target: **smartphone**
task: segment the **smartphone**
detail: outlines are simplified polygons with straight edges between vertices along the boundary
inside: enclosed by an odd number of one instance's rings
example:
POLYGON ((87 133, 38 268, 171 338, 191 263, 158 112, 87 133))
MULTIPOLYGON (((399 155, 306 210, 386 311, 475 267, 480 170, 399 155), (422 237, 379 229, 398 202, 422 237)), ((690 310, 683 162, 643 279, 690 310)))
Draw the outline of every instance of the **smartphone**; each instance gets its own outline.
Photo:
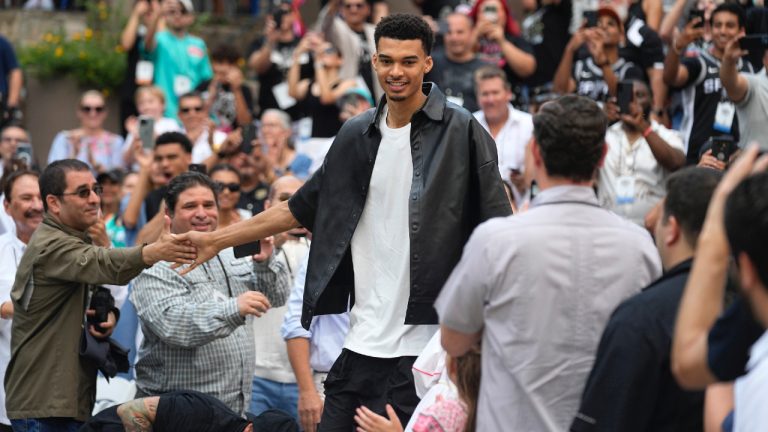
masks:
POLYGON ((739 40, 739 44, 741 49, 749 51, 750 54, 759 53, 763 53, 768 47, 768 34, 754 34, 750 35, 746 35, 739 40))
POLYGON ((715 158, 724 163, 728 164, 732 151, 734 142, 733 137, 725 135, 727 136, 718 136, 710 138, 712 142, 711 149, 711 153, 715 158))
POLYGON ((704 25, 704 11, 699 9, 692 9, 689 13, 688 20, 689 24, 692 20, 696 18, 700 18, 699 22, 693 27, 696 28, 702 28, 704 25))
POLYGON ((492 22, 498 22, 499 16, 498 10, 496 5, 487 5, 482 8, 482 13, 485 19, 492 22))
POLYGON ((585 26, 586 28, 590 28, 597 27, 598 18, 598 14, 596 10, 585 10, 583 13, 583 17, 585 22, 585 26))
POLYGON ((256 241, 252 242, 243 244, 233 247, 234 255, 237 258, 241 258, 255 255, 261 253, 260 241, 256 241))
POLYGON ((28 169, 32 169, 32 146, 28 143, 19 143, 16 149, 15 154, 15 159, 23 161, 28 169))
POLYGON ((242 126, 242 136, 241 151, 246 154, 250 154, 253 149, 253 141, 256 137, 256 127, 252 122, 242 126))
POLYGON ((188 167, 188 171, 191 172, 198 172, 203 174, 207 174, 207 169, 205 165, 203 164, 190 164, 188 167))
POLYGON ((634 84, 630 81, 622 81, 618 83, 617 92, 617 103, 621 113, 624 114, 630 114, 630 105, 634 98, 634 84))
POLYGON ((139 116, 139 126, 138 131, 139 137, 142 143, 142 147, 146 150, 152 150, 154 147, 154 119, 150 117, 144 116, 139 116))

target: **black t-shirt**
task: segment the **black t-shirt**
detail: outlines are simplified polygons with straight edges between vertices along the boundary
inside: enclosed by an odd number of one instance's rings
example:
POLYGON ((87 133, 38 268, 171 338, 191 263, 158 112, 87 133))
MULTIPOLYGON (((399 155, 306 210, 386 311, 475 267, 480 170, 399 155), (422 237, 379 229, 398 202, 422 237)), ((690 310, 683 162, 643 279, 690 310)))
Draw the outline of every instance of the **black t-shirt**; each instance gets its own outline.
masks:
POLYGON ((360 46, 361 50, 358 68, 358 74, 362 77, 371 93, 373 94, 374 85, 373 79, 374 79, 371 65, 372 55, 370 51, 367 37, 365 32, 355 32, 360 39, 360 46))
MULTIPOLYGON (((519 84, 523 81, 510 67, 503 55, 499 44, 493 41, 485 39, 480 39, 479 44, 478 57, 481 61, 499 66, 505 71, 508 80, 513 87, 519 84)), ((513 36, 505 33, 505 39, 510 42, 516 47, 525 52, 534 55, 534 50, 530 43, 521 37, 513 36)))
POLYGON ((340 111, 336 103, 328 104, 321 103, 320 98, 312 93, 311 89, 315 82, 310 82, 310 87, 305 98, 305 105, 312 120, 312 129, 311 136, 314 138, 329 138, 335 136, 343 124, 339 118, 340 111))
MULTIPOLYGON (((272 64, 266 72, 258 75, 259 85, 258 103, 261 112, 267 109, 280 109, 273 92, 273 88, 282 83, 287 83, 286 79, 288 70, 293 62, 293 52, 298 44, 300 39, 295 39, 290 42, 278 42, 271 53, 270 58, 272 64)), ((311 78, 314 76, 314 69, 312 59, 308 54, 300 58, 301 65, 300 72, 300 79, 311 78)), ((298 102, 294 105, 284 110, 290 115, 293 120, 297 120, 305 116, 305 114, 302 103, 298 102)), ((267 40, 263 37, 252 44, 250 51, 252 53, 260 49, 267 40)))
POLYGON ((670 366, 670 354, 677 311, 691 267, 690 259, 671 269, 662 277, 640 293, 621 304, 613 313, 602 335, 592 370, 587 381, 578 412, 570 430, 574 432, 599 431, 653 431, 657 432, 688 431, 699 431, 703 429, 703 392, 684 391, 672 376, 670 366))
MULTIPOLYGON (((572 75, 576 83, 576 93, 596 101, 605 101, 609 94, 608 84, 605 82, 602 69, 596 65, 588 51, 585 49, 581 49, 576 54, 577 58, 574 62, 572 75)), ((644 75, 642 69, 632 62, 620 57, 612 66, 613 71, 619 81, 627 79, 644 79, 644 75)))
POLYGON ((447 58, 444 51, 440 50, 435 52, 432 56, 434 65, 431 71, 425 76, 424 81, 428 81, 435 82, 447 97, 456 103, 456 99, 460 99, 463 101, 461 105, 471 112, 477 111, 479 107, 476 96, 476 92, 474 78, 474 72, 479 68, 488 64, 476 57, 470 61, 465 63, 457 63, 452 61, 447 58))
POLYGON ((145 197, 144 204, 145 208, 146 220, 149 221, 157 214, 160 208, 162 202, 167 191, 167 186, 161 186, 161 187, 152 191, 145 197))
POLYGON ((460 0, 423 0, 421 7, 422 15, 427 15, 431 17, 436 21, 444 18, 455 10, 456 7, 462 4, 468 4, 468 2, 460 0))
POLYGON ((624 58, 636 64, 642 69, 647 82, 646 70, 650 68, 663 66, 665 57, 664 54, 663 43, 657 32, 656 32, 642 21, 633 17, 629 19, 625 26, 625 30, 626 44, 620 48, 619 53, 620 57, 624 58))
MULTIPOLYGON (((216 93, 216 98, 213 102, 209 114, 211 114, 219 127, 226 130, 231 130, 240 126, 237 122, 235 95, 228 84, 221 85, 216 93)), ((247 85, 241 85, 240 88, 248 110, 252 113, 253 105, 253 101, 250 89, 247 85)), ((203 98, 207 101, 209 97, 208 91, 211 80, 205 80, 195 89, 202 94, 203 98)))
POLYGON ((708 344, 707 361, 710 371, 716 376, 719 381, 732 381, 745 374, 751 346, 759 339, 765 330, 754 318, 750 309, 748 302, 741 297, 737 297, 735 301, 725 310, 715 323, 708 335, 708 344))
MULTIPOLYGON (((698 161, 700 147, 712 136, 731 135, 737 142, 739 137, 738 119, 735 114, 729 131, 716 130, 714 126, 717 109, 720 102, 728 102, 729 100, 720 80, 720 61, 707 51, 702 51, 696 56, 683 58, 680 63, 688 70, 688 79, 683 86, 682 95, 684 114, 680 132, 687 138, 687 162, 695 165, 698 161)), ((751 72, 752 68, 748 62, 740 60, 737 68, 742 72, 751 72)))
POLYGON ((572 11, 571 0, 563 0, 558 4, 542 6, 539 0, 539 8, 525 19, 522 24, 523 37, 531 44, 537 64, 535 73, 524 81, 529 86, 540 86, 552 81, 566 46, 570 38, 569 29, 572 11))
POLYGON ((243 190, 236 207, 250 211, 254 215, 263 211, 264 209, 264 203, 268 196, 270 184, 262 182, 260 183, 253 189, 248 191, 243 190))

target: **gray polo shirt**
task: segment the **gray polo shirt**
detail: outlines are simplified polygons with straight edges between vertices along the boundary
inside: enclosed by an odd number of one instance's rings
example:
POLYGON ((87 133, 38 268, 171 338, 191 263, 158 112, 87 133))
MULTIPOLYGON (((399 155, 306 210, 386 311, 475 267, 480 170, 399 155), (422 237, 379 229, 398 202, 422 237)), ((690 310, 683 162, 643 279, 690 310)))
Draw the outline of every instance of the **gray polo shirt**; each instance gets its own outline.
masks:
POLYGON ((636 293, 661 275, 660 258, 649 234, 639 227, 600 207, 591 187, 557 186, 543 191, 535 198, 529 211, 516 216, 492 219, 477 228, 466 245, 461 260, 449 278, 435 304, 442 325, 467 334, 483 331, 482 348, 482 377, 477 419, 477 431, 565 431, 573 419, 604 327, 613 309, 623 300, 636 293))
POLYGON ((768 78, 765 68, 759 72, 754 74, 741 74, 747 79, 748 85, 748 90, 743 100, 736 105, 739 122, 740 141, 739 146, 743 148, 753 141, 758 142, 763 149, 768 148, 768 122, 766 122, 766 112, 768 112, 768 78))

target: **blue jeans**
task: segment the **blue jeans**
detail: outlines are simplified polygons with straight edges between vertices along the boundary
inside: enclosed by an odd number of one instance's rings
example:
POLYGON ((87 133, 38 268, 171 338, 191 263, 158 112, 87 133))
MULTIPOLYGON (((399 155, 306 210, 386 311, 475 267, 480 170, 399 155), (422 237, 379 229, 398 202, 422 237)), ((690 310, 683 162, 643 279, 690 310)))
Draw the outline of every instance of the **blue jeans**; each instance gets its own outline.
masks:
POLYGON ((292 416, 298 421, 297 402, 298 404, 298 388, 296 383, 281 383, 263 378, 253 377, 252 399, 248 411, 256 416, 269 409, 278 409, 292 416))
POLYGON ((11 420, 12 426, 14 432, 77 432, 81 427, 84 424, 71 418, 42 418, 40 419, 27 419, 11 420))

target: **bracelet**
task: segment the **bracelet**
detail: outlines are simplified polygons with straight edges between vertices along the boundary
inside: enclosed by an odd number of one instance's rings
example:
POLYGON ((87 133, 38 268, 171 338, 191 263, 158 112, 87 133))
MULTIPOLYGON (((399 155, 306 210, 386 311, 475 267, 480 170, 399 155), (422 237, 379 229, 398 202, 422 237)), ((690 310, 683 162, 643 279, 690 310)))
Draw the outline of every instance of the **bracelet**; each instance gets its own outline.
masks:
POLYGON ((647 138, 653 131, 653 129, 651 125, 649 125, 642 134, 643 138, 647 138))

